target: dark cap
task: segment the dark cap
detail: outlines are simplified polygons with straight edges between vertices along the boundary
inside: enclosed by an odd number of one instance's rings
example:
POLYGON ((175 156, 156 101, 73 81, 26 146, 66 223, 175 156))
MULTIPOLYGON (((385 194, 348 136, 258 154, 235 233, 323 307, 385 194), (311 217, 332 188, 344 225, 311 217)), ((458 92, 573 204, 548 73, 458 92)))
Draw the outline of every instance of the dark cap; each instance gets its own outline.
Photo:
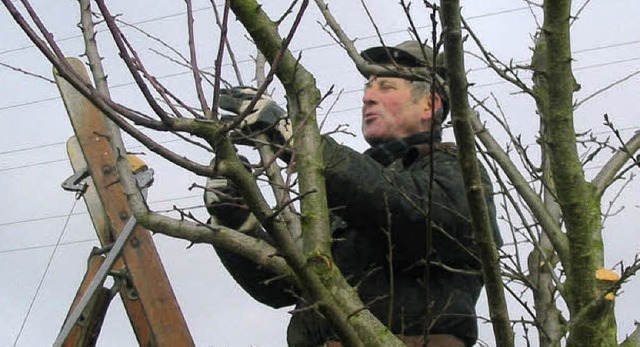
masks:
MULTIPOLYGON (((385 46, 372 47, 362 51, 360 55, 368 62, 376 65, 389 66, 397 65, 401 67, 411 68, 411 72, 415 74, 417 80, 422 80, 432 83, 431 72, 435 72, 435 81, 434 85, 443 100, 445 115, 448 111, 448 89, 445 82, 446 76, 445 58, 443 53, 436 55, 435 64, 433 62, 433 49, 427 45, 423 45, 415 40, 409 40, 401 43, 393 47, 385 46)), ((369 74, 365 71, 363 75, 368 78, 369 74)))
MULTIPOLYGON (((410 40, 401 43, 394 47, 382 46, 369 48, 361 52, 361 56, 368 62, 381 65, 388 64, 396 64, 405 67, 420 67, 433 68, 433 49, 426 45, 421 45, 418 41, 410 40)), ((443 54, 437 55, 435 67, 437 73, 444 68, 443 59, 443 54)))

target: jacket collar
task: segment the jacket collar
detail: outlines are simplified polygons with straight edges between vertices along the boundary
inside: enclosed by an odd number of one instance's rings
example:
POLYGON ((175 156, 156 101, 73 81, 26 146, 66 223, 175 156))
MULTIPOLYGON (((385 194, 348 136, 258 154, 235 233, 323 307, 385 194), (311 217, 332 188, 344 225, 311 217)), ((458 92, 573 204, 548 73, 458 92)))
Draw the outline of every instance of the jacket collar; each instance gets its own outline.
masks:
POLYGON ((383 166, 387 166, 399 158, 403 158, 405 165, 430 152, 431 144, 439 143, 442 139, 439 135, 428 132, 418 133, 402 139, 390 141, 370 148, 364 152, 364 153, 372 158, 383 166))

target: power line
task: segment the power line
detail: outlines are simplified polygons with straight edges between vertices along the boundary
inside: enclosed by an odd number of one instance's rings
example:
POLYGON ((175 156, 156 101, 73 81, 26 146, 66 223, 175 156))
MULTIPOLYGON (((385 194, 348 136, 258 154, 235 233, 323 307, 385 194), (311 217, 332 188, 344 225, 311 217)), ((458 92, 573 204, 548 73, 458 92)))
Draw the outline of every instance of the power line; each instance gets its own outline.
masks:
MULTIPOLYGON (((607 45, 595 46, 577 50, 573 50, 571 54, 575 55, 590 52, 611 48, 621 47, 636 44, 640 44, 640 40, 630 40, 632 41, 627 41, 615 43, 607 45)), ((492 68, 489 66, 481 66, 483 67, 473 68, 467 71, 472 72, 488 70, 492 68)), ((516 64, 525 64, 529 62, 529 60, 520 60, 513 63, 516 64)), ((631 59, 636 59, 635 57, 631 59)))
MULTIPOLYGON (((530 9, 528 6, 521 7, 472 16, 467 17, 467 20, 471 20, 512 13, 530 9)), ((49 101, 58 100, 60 97, 52 97, 11 105, 0 107, 0 111, 27 106, 49 101)), ((153 17, 149 19, 136 22, 133 25, 145 24, 163 20, 187 14, 185 10, 181 12, 161 16, 153 17)), ((631 41, 602 46, 594 47, 576 51, 573 53, 578 53, 622 46, 636 43, 640 43, 640 39, 631 41)), ((309 47, 302 50, 311 50, 319 48, 338 45, 336 42, 326 44, 322 44, 309 47)), ((186 71, 160 76, 157 79, 179 76, 191 73, 191 71, 186 71)), ((0 55, 7 53, 30 48, 35 46, 31 45, 4 51, 0 51, 0 55)), ((57 40, 58 41, 64 41, 75 38, 81 38, 82 34, 79 34, 57 40)), ((406 29, 391 31, 381 34, 384 36, 406 31, 406 29)), ((135 84, 134 82, 128 82, 112 87, 114 89, 135 84)), ((210 9, 211 5, 193 10, 195 12, 210 9)), ((237 62, 240 64, 251 62, 251 58, 237 62)), ((364 39, 376 37, 376 35, 368 35, 360 38, 364 39)), ((422 26, 417 29, 427 28, 427 26, 422 26)), ((204 69, 212 69, 212 66, 204 69)), ((106 31, 106 29, 97 31, 106 31)), ((481 68, 476 70, 485 69, 481 68)))
POLYGON ((53 160, 23 165, 1 169, 0 168, 0 173, 15 170, 33 167, 44 165, 52 164, 57 163, 64 162, 68 161, 65 159, 56 159, 58 160, 53 160))
MULTIPOLYGON (((178 12, 160 16, 152 17, 148 19, 135 22, 130 24, 135 25, 147 24, 180 16, 186 15, 187 11, 178 12)), ((470 20, 506 14, 512 13, 528 9, 528 7, 519 7, 511 9, 493 12, 468 17, 465 19, 470 20)), ((25 50, 35 48, 34 44, 27 45, 0 51, 0 56, 6 54, 25 50)), ((56 42, 62 42, 82 38, 82 33, 61 38, 56 40, 56 42)), ((213 8, 210 6, 205 6, 193 10, 193 12, 197 12, 213 8)), ((108 29, 101 29, 96 32, 98 33, 103 32, 108 32, 108 29)), ((217 5, 217 7, 222 7, 222 5, 217 5)))
POLYGON ((631 40, 633 41, 628 41, 612 44, 602 46, 598 46, 575 50, 571 53, 575 54, 579 54, 594 51, 610 48, 620 47, 630 45, 636 44, 640 43, 640 40, 631 40))
MULTIPOLYGON (((13 221, 2 223, 0 223, 0 228, 10 226, 28 223, 38 222, 42 221, 58 219, 63 218, 68 216, 66 215, 53 215, 51 216, 46 216, 42 217, 32 218, 21 220, 13 221)), ((71 215, 74 216, 84 215, 89 214, 86 212, 78 212, 71 215)))
MULTIPOLYGON (((640 57, 634 57, 632 58, 618 60, 602 63, 584 66, 573 68, 572 72, 579 71, 609 66, 614 65, 640 60, 640 57)), ((483 84, 474 85, 473 88, 482 88, 490 86, 505 84, 510 83, 504 80, 483 84)), ((488 67, 485 67, 481 69, 488 69, 488 67)), ((481 70, 477 69, 473 71, 481 70)))
MULTIPOLYGON (((161 16, 154 17, 136 22, 130 24, 136 25, 152 23, 158 21, 172 18, 187 14, 186 11, 182 12, 174 13, 161 16)), ((35 45, 31 44, 23 46, 9 49, 0 52, 0 56, 6 54, 25 50, 35 48, 35 45)), ((77 35, 72 35, 58 39, 56 39, 56 42, 63 42, 71 40, 76 39, 82 38, 82 34, 75 34, 77 35)), ((211 8, 211 6, 207 6, 195 9, 194 8, 193 12, 197 12, 211 8)), ((101 29, 96 31, 96 33, 108 32, 108 29, 101 29)), ((219 7, 223 5, 218 5, 219 7)))
MULTIPOLYGON (((514 8, 465 17, 466 21, 471 21, 477 19, 514 13, 526 10, 530 10, 528 6, 514 8)), ((185 15, 187 11, 183 11, 175 13, 155 17, 131 23, 131 25, 137 25, 146 24, 168 19, 185 15)), ((29 49, 31 48, 35 48, 35 45, 32 44, 24 46, 8 49, 4 51, 0 51, 0 56, 6 54, 29 49)), ((78 34, 56 39, 56 42, 64 42, 69 40, 82 38, 82 34, 78 34)), ((323 44, 309 47, 304 50, 308 50, 330 46, 338 45, 334 42, 327 44, 323 44)), ((381 34, 385 36, 390 34, 394 34, 407 31, 405 28, 400 30, 391 31, 381 34)), ((197 12, 209 9, 212 7, 210 6, 200 7, 192 11, 197 12)), ((376 35, 366 36, 360 38, 365 39, 376 37, 376 35)), ((106 29, 97 30, 97 33, 109 31, 106 29)), ((430 26, 422 26, 417 28, 420 29, 428 28, 430 26)), ((618 45, 613 45, 611 46, 606 46, 606 48, 616 47, 618 45)), ((632 43, 636 43, 640 41, 632 41, 632 43)), ((587 51, 591 49, 581 50, 583 51, 587 51)), ((596 47, 594 50, 601 49, 596 47)), ((623 43, 620 46, 627 44, 623 43)), ((220 8, 222 5, 218 5, 220 8)))
MULTIPOLYGON (((48 216, 0 223, 0 228, 15 225, 57 219, 65 217, 67 215, 55 215, 51 216, 48 216)), ((149 202, 150 206, 170 201, 177 201, 198 198, 200 195, 187 195, 180 197, 174 197, 157 200, 149 202)), ((632 127, 628 127, 617 129, 620 133, 630 131, 637 131, 640 127, 640 126, 636 126, 632 127)), ((332 114, 358 110, 361 108, 359 107, 350 108, 333 111, 332 114)), ((23 166, 24 167, 29 167, 37 165, 46 165, 55 162, 64 161, 67 159, 63 159, 39 164, 34 164, 23 166)), ((595 136, 607 134, 609 132, 605 130, 593 133, 595 136)), ((595 166, 586 168, 584 170, 592 170, 602 168, 602 166, 595 166)), ((88 212, 80 212, 72 214, 73 216, 86 215, 88 212)), ((12 169, 17 169, 21 167, 9 168, 12 169)), ((175 140, 168 140, 171 141, 178 141, 177 139, 175 140)))
MULTIPOLYGON (((0 228, 10 226, 29 223, 58 219, 63 218, 68 216, 64 214, 62 215, 55 215, 19 220, 0 223, 0 228)), ((166 202, 173 201, 178 201, 191 199, 201 197, 200 195, 188 195, 180 197, 174 197, 157 200, 149 202, 150 207, 151 206, 166 202)), ((82 212, 77 212, 72 214, 72 216, 76 216, 87 215, 89 212, 84 211, 82 212)))
MULTIPOLYGON (((55 246, 55 244, 44 244, 42 245, 28 246, 13 248, 11 248, 0 250, 0 254, 12 253, 17 252, 42 249, 49 248, 55 246)), ((84 243, 95 242, 100 241, 96 238, 87 239, 79 240, 64 242, 60 242, 57 246, 65 246, 84 243)), ((205 207, 201 204, 192 207, 184 208, 180 209, 184 211, 191 210, 205 207)), ((171 212, 174 210, 167 210, 163 211, 155 211, 159 213, 167 212, 171 212)))
MULTIPOLYGON (((575 54, 640 43, 640 39, 606 45, 591 47, 574 51, 575 54)), ((487 13, 474 16, 467 17, 467 20, 476 19, 528 10, 528 7, 520 7, 511 9, 487 13)), ((4 172, 37 166, 58 163, 67 160, 65 159, 55 160, 35 163, 8 168, 0 169, 0 172, 4 172)), ((0 107, 0 111, 59 99, 60 97, 44 98, 19 104, 0 107)), ((144 24, 184 15, 187 12, 181 12, 155 17, 134 23, 135 25, 144 24)), ((0 155, 8 154, 60 145, 60 142, 50 144, 40 145, 0 152, 0 155)), ((640 59, 640 57, 615 61, 583 67, 575 68, 574 71, 607 66, 636 60, 640 59)), ((172 77, 190 73, 189 70, 184 72, 174 73, 160 76, 159 79, 172 77)), ((336 45, 336 43, 331 43, 312 46, 303 50, 309 50, 336 45)), ((479 88, 506 83, 507 82, 502 81, 494 83, 477 85, 474 88, 479 88)), ((32 47, 28 46, 4 51, 0 52, 0 55, 32 47)), ((131 82, 112 86, 112 88, 119 88, 135 84, 131 82)), ((70 36, 57 40, 64 41, 81 37, 81 35, 70 36)), ((359 109, 359 107, 334 111, 333 113, 339 113, 359 109)), ((60 218, 60 216, 54 216, 52 217, 45 217, 38 219, 34 219, 31 221, 44 220, 54 218, 60 218)), ((387 35, 401 32, 405 29, 394 31, 386 32, 382 35, 387 35)), ((199 11, 212 8, 208 6, 193 11, 199 11)), ((21 222, 9 222, 11 223, 0 224, 0 226, 8 225, 21 222)), ((249 62, 252 60, 249 59, 238 62, 241 63, 249 62)), ((355 92, 360 90, 351 90, 343 93, 355 92)), ((375 35, 364 37, 364 38, 375 37, 375 35)))
MULTIPOLYGON (((50 164, 62 162, 66 162, 68 159, 57 159, 53 160, 33 163, 12 167, 0 169, 0 173, 8 171, 17 170, 37 166, 50 164)), ((55 143, 47 144, 21 149, 12 150, 0 153, 0 155, 7 154, 24 151, 49 147, 57 146, 65 143, 63 142, 57 142, 55 143)), ((157 143, 164 144, 180 141, 182 139, 169 139, 171 140, 160 141, 157 143)), ((143 145, 137 145, 130 148, 130 150, 135 150, 139 148, 143 148, 143 145)))
MULTIPOLYGON (((529 6, 525 6, 515 8, 467 17, 467 20, 471 20, 517 12, 525 10, 529 10, 529 6)), ((640 40, 633 40, 624 42, 601 46, 597 46, 574 51, 574 54, 640 43, 640 40)), ((186 10, 185 11, 154 17, 133 23, 133 25, 145 24, 172 18, 186 14, 186 10)), ((61 97, 55 97, 33 100, 28 102, 0 107, 0 111, 15 108, 26 106, 49 101, 57 100, 61 97)), ((60 143, 49 144, 30 147, 0 152, 0 155, 7 154, 59 145, 60 143)), ((31 165, 2 169, 0 171, 8 171, 38 165, 47 164, 48 162, 36 163, 31 165)), ((633 58, 622 61, 618 61, 596 65, 591 67, 606 66, 623 62, 633 61, 640 58, 633 58)), ((33 45, 6 50, 0 52, 0 55, 33 47, 33 45)), ((177 76, 191 72, 189 70, 184 72, 176 73, 160 76, 159 79, 177 76)), ((332 43, 313 46, 304 49, 307 50, 336 45, 333 41, 332 43)), ((83 36, 80 34, 59 39, 56 41, 64 41, 83 36)), ((475 85, 478 88, 505 83, 503 82, 498 82, 489 84, 475 85)), ((135 84, 132 82, 112 86, 114 89, 135 84)), ((387 35, 405 31, 405 29, 386 32, 382 35, 387 35)), ((194 12, 210 9, 212 6, 206 6, 194 10, 194 12)), ((249 59, 238 62, 241 63, 249 62, 252 60, 249 59)), ((375 37, 375 35, 363 37, 368 38, 375 37)), ((590 68, 588 67, 574 69, 576 70, 590 68)), ((353 92, 354 91, 348 91, 344 93, 353 92)), ((480 69, 486 69, 486 67, 480 69)))
MULTIPOLYGON (((43 249, 52 247, 56 246, 64 246, 83 243, 94 242, 99 240, 96 238, 89 239, 78 240, 74 241, 62 242, 55 244, 48 244, 29 246, 11 248, 0 250, 0 254, 19 252, 33 250, 43 249)), ((204 204, 200 204, 194 206, 181 208, 182 211, 192 210, 200 208, 204 208, 204 204)), ((173 208, 168 210, 160 211, 154 211, 157 213, 163 213, 174 212, 173 208)), ((167 199, 167 201, 175 201, 181 199, 167 199)), ((190 198, 199 197, 197 196, 192 196, 190 198)), ((81 214, 87 214, 86 212, 81 214)), ((77 213, 72 215, 78 215, 77 213)), ((27 220, 23 222, 28 222, 27 220)))
MULTIPOLYGON (((50 248, 55 246, 55 244, 46 244, 40 245, 30 246, 0 250, 0 254, 4 254, 24 251, 35 250, 50 248)), ((99 240, 96 237, 91 239, 87 239, 72 241, 64 242, 60 242, 57 246, 65 246, 84 243, 95 242, 99 240)))
POLYGON ((53 143, 38 145, 30 147, 19 148, 17 149, 5 151, 0 151, 0 155, 6 155, 21 152, 44 148, 49 147, 51 147, 66 144, 63 142, 57 142, 53 143))
MULTIPOLYGON (((633 58, 611 61, 603 63, 574 68, 573 71, 578 71, 614 65, 634 61, 640 60, 640 57, 633 57, 633 58)), ((574 51, 574 54, 615 47, 640 43, 640 39, 608 45, 595 47, 574 51)), ((0 155, 10 154, 18 152, 44 148, 52 146, 56 146, 62 144, 61 142, 54 143, 22 148, 0 152, 0 155)), ((44 99, 36 100, 24 103, 0 107, 0 111, 13 108, 35 104, 42 102, 56 100, 60 99, 60 97, 53 97, 44 99)), ((490 83, 474 85, 474 88, 481 88, 509 83, 505 81, 499 81, 490 83)), ((185 72, 175 73, 161 76, 157 79, 161 79, 189 73, 189 71, 185 72)), ((115 89, 134 84, 133 82, 115 85, 111 88, 115 89)), ((28 166, 19 166, 11 168, 0 169, 0 172, 23 168, 28 166)), ((343 94, 346 94, 361 91, 358 89, 344 91, 343 94)), ((473 69, 470 71, 477 71, 491 69, 488 67, 483 67, 481 68, 473 69)), ((240 63, 251 61, 249 59, 244 61, 240 61, 240 63)), ((36 163, 35 165, 40 165, 44 163, 36 163)))
POLYGON ((35 104, 42 103, 50 101, 58 100, 61 98, 58 96, 54 97, 50 97, 21 103, 10 105, 0 107, 0 111, 8 110, 11 109, 16 108, 33 105, 35 104))
POLYGON ((62 238, 67 228, 69 221, 77 203, 78 199, 74 199, 71 209, 68 214, 62 229, 60 232, 50 256, 47 263, 43 274, 40 279, 38 284, 34 295, 30 303, 17 335, 12 346, 16 346, 20 338, 35 302, 39 294, 45 279, 48 273, 54 257, 56 253, 62 238))
POLYGON ((619 64, 634 61, 640 60, 640 57, 636 57, 632 58, 624 59, 614 61, 597 64, 590 65, 581 67, 577 67, 572 70, 574 71, 579 71, 584 70, 601 67, 619 64))
MULTIPOLYGON (((640 44, 640 40, 632 40, 623 42, 615 43, 609 45, 595 46, 573 51, 573 54, 577 54, 618 47, 636 44, 640 44)), ((49 97, 0 107, 0 111, 23 107, 50 101, 59 100, 59 96, 54 97, 49 97)), ((191 70, 186 70, 184 71, 158 76, 157 79, 161 80, 163 79, 190 74, 191 70)), ((300 50, 305 51, 338 45, 334 42, 332 43, 322 44, 308 47, 300 50)), ((135 85, 135 82, 127 82, 111 86, 110 89, 118 89, 128 86, 135 85)), ((478 71, 490 69, 490 67, 485 66, 478 68, 472 69, 469 71, 478 71)), ((404 29, 402 30, 392 31, 383 33, 384 36, 405 31, 404 29)), ((236 62, 239 64, 243 64, 252 62, 251 58, 236 62)), ((612 62, 610 63, 604 63, 596 66, 607 66, 607 64, 615 64, 619 62, 612 62)), ((214 67, 210 66, 202 69, 206 71, 212 69, 214 67)), ((364 39, 375 37, 375 35, 367 36, 361 38, 364 39)), ((626 61, 636 60, 639 58, 631 58, 626 61)), ((230 65, 232 63, 225 63, 224 66, 230 65)))
MULTIPOLYGON (((5 172, 39 166, 63 162, 67 162, 67 159, 57 159, 48 161, 40 162, 0 169, 0 173, 5 172)), ((0 155, 43 148, 56 146, 64 144, 62 141, 54 143, 31 147, 1 152, 0 155)), ((334 110, 330 114, 336 114, 359 110, 361 109, 361 106, 334 110)), ((473 86, 477 89, 497 85, 507 84, 509 82, 503 81, 500 81, 492 83, 484 84, 473 86)), ((635 130, 640 129, 640 126, 636 127, 630 127, 619 129, 620 131, 635 130)), ((158 144, 164 144, 172 142, 179 141, 179 139, 171 139, 173 140, 162 141, 158 144)), ((131 150, 135 150, 137 148, 143 148, 139 144, 138 146, 132 147, 131 150)), ((593 134, 598 135, 606 133, 605 131, 595 133, 593 134)), ((354 92, 359 90, 353 90, 351 91, 347 91, 343 93, 354 92)), ((636 58, 632 60, 638 60, 640 58, 636 58)), ((0 227, 5 225, 0 223, 0 227)), ((623 62, 629 61, 628 59, 623 62)), ((582 69, 588 68, 586 67, 582 69)))

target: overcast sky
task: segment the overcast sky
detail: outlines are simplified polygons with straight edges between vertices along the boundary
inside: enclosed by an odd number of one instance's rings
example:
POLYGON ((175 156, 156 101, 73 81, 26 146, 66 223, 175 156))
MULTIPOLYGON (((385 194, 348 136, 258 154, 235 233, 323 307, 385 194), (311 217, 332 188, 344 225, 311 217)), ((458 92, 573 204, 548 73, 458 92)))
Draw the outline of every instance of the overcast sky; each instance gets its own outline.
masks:
MULTIPOLYGON (((74 202, 74 194, 60 189, 60 183, 72 173, 64 145, 73 132, 54 83, 26 75, 2 65, 0 69, 0 211, 0 346, 47 346, 54 341, 85 270, 88 254, 97 241, 83 201, 74 202)), ((188 243, 159 235, 153 236, 197 346, 284 346, 288 309, 274 310, 257 303, 242 291, 223 269, 210 246, 198 245, 187 249, 188 243)), ((640 7, 638 0, 592 1, 584 8, 572 31, 575 75, 582 88, 575 96, 578 101, 640 69, 640 25, 637 19, 640 7)), ((337 139, 363 151, 366 147, 359 134, 361 89, 364 82, 346 56, 320 26, 318 11, 311 5, 291 45, 301 52, 302 62, 315 76, 322 92, 335 85, 335 91, 344 91, 327 118, 326 131, 345 123, 357 137, 341 136, 337 139)), ((524 1, 495 0, 491 1, 463 1, 463 12, 488 49, 501 59, 519 64, 528 61, 536 20, 524 1)), ((601 124, 606 112, 626 139, 638 130, 640 78, 635 77, 580 106, 576 113, 576 130, 592 130, 604 140, 609 130, 601 124)), ((113 13, 123 13, 122 19, 162 39, 186 55, 184 1, 126 1, 109 1, 113 13)), ((470 55, 467 64, 469 81, 475 84, 472 91, 482 98, 495 93, 514 132, 522 134, 524 143, 534 146, 538 121, 532 101, 501 81, 470 55)), ((619 213, 605 221, 606 261, 610 267, 621 261, 629 263, 640 249, 638 183, 633 181, 611 208, 619 213)), ((164 210, 174 205, 185 207, 201 205, 201 193, 186 190, 194 182, 203 183, 202 179, 178 169, 128 140, 128 150, 147 152, 144 158, 157 173, 148 200, 153 209, 164 210)), ((0 62, 51 78, 51 67, 21 32, 3 7, 0 11, 0 62)), ((79 56, 83 51, 78 29, 78 1, 38 1, 33 3, 68 56, 79 56)), ((148 68, 188 102, 195 103, 190 73, 150 51, 150 46, 168 51, 147 41, 142 35, 130 29, 125 31, 144 57, 148 68)), ((359 1, 331 1, 330 6, 360 50, 379 43, 359 1)), ((133 108, 146 109, 124 71, 104 31, 98 35, 114 99, 133 108)), ((387 45, 408 39, 406 19, 396 1, 367 1, 387 45)), ((211 67, 219 35, 211 24, 213 19, 209 1, 194 0, 201 67, 211 67)), ((98 346, 134 346, 136 342, 118 297, 111 304, 98 346)), ((631 332, 640 302, 640 280, 626 285, 622 296, 616 299, 620 338, 631 332)), ((251 55, 255 55, 242 28, 232 19, 229 35, 242 69, 245 84, 252 83, 251 55)), ((207 154, 185 145, 164 134, 153 135, 173 149, 205 164, 210 159, 207 154)), ((412 7, 423 37, 430 37, 426 13, 417 1, 412 7)), ((587 165, 587 177, 595 176, 603 160, 587 165)), ((481 324, 481 339, 491 341, 491 327, 481 324)), ((276 8, 267 8, 277 18, 287 5, 281 0, 276 8)), ((493 122, 489 122, 502 144, 508 141, 493 122)), ((223 76, 232 83, 236 79, 227 65, 223 76)), ((611 191, 602 202, 605 210, 617 191, 611 191)), ((281 90, 275 85, 274 94, 283 103, 281 90)), ((483 303, 478 314, 488 316, 483 303)), ((201 207, 193 212, 205 218, 201 207)), ((505 239, 511 239, 506 228, 502 230, 505 239)), ((578 9, 585 1, 577 1, 574 8, 578 9)), ((478 52, 470 43, 468 49, 478 52)))

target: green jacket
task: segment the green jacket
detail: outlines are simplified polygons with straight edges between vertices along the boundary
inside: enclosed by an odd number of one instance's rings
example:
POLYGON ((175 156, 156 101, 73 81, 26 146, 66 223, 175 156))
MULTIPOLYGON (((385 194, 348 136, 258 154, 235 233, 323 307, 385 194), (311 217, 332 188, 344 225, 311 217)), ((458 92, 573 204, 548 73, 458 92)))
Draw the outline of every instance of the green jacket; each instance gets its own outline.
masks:
MULTIPOLYGON (((483 284, 471 223, 461 170, 457 161, 455 144, 436 144, 432 152, 427 142, 428 137, 423 134, 415 141, 397 141, 361 154, 326 137, 323 142, 323 152, 328 202, 332 213, 333 244, 332 251, 335 262, 350 283, 358 288, 359 296, 372 313, 396 334, 423 335, 426 323, 430 326, 430 333, 444 333, 456 335, 471 346, 477 340, 477 327, 475 305, 483 284), (427 252, 427 222, 431 218, 431 252, 427 252), (425 257, 429 260, 429 270, 425 272, 425 257), (425 313, 428 306, 431 314, 425 313)), ((275 281, 264 284, 272 275, 256 269, 256 265, 227 251, 217 249, 220 258, 237 282, 256 299, 275 308, 290 305, 305 306, 284 287, 287 283, 275 281)), ((287 335, 289 346, 314 346, 336 338, 327 322, 313 310, 300 310, 292 315, 287 335)), ((495 211, 490 180, 483 167, 482 177, 489 206, 496 244, 501 247, 502 243, 495 219, 495 211)), ((219 220, 232 228, 233 213, 219 220)), ((263 232, 261 238, 269 240, 263 232)))

